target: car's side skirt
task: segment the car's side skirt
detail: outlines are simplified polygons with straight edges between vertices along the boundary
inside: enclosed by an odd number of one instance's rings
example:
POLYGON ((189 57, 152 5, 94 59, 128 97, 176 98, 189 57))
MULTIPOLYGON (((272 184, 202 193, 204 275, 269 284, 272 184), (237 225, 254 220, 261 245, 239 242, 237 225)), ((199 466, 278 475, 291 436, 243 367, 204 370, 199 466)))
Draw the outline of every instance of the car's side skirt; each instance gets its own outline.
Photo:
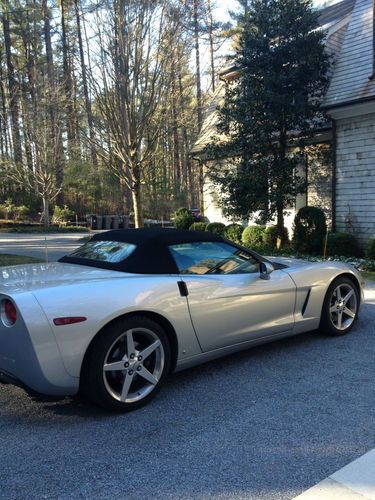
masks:
POLYGON ((175 372, 181 371, 188 368, 225 356, 237 352, 248 349, 257 345, 268 343, 282 338, 294 336, 301 332, 296 332, 292 330, 288 330, 288 331, 266 336, 249 341, 243 342, 206 352, 184 359, 178 359, 176 365, 175 372))

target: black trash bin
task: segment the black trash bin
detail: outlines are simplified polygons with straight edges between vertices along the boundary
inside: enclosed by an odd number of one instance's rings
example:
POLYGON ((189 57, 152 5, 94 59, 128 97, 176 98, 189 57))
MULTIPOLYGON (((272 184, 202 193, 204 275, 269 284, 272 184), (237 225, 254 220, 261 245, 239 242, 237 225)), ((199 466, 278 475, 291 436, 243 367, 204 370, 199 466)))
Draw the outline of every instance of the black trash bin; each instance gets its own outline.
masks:
POLYGON ((89 227, 93 230, 97 230, 98 228, 98 223, 97 216, 95 215, 91 215, 87 216, 87 223, 89 227))

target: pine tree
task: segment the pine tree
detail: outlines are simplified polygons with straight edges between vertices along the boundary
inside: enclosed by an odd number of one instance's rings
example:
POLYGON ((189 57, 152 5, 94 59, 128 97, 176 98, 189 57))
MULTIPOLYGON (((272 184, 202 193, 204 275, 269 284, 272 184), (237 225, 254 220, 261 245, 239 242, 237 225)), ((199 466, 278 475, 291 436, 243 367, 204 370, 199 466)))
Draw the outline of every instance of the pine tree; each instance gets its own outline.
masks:
POLYGON ((218 133, 227 135, 227 140, 218 145, 213 144, 209 147, 211 154, 218 158, 225 156, 232 159, 225 167, 211 171, 211 179, 219 185, 225 205, 224 210, 230 217, 240 219, 252 217, 256 211, 264 221, 277 217, 277 225, 281 231, 284 226, 284 213, 287 207, 293 204, 296 194, 303 189, 302 183, 296 174, 296 168, 301 156, 304 140, 312 134, 322 117, 319 111, 319 106, 326 87, 329 58, 324 49, 324 34, 318 27, 318 14, 312 10, 311 0, 254 0, 250 3, 242 0, 243 12, 239 19, 236 51, 233 62, 241 74, 236 82, 227 85, 225 102, 220 111, 218 133))

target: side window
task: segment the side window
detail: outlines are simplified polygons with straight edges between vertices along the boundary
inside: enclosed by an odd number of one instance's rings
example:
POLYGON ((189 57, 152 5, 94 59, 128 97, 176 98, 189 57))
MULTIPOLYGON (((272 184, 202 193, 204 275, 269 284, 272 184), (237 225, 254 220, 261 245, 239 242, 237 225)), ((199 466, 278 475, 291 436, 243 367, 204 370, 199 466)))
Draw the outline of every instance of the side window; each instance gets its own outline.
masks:
POLYGON ((181 274, 234 274, 255 273, 259 272, 259 263, 248 253, 228 244, 219 242, 194 242, 170 246, 169 248, 181 274))

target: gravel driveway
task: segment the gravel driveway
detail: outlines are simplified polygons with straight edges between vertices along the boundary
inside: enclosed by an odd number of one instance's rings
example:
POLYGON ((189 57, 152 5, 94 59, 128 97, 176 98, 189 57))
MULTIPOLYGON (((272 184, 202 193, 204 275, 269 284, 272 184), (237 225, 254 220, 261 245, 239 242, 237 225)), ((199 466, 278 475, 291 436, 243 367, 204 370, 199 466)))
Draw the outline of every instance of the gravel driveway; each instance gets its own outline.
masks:
POLYGON ((368 301, 352 334, 341 338, 325 338, 315 332, 259 347, 172 376, 158 397, 148 406, 131 414, 113 416, 73 399, 50 403, 33 402, 18 387, 0 386, 0 498, 9 500, 23 498, 125 498, 179 499, 202 498, 290 499, 375 446, 374 424, 375 420, 375 287, 367 293, 368 301))

